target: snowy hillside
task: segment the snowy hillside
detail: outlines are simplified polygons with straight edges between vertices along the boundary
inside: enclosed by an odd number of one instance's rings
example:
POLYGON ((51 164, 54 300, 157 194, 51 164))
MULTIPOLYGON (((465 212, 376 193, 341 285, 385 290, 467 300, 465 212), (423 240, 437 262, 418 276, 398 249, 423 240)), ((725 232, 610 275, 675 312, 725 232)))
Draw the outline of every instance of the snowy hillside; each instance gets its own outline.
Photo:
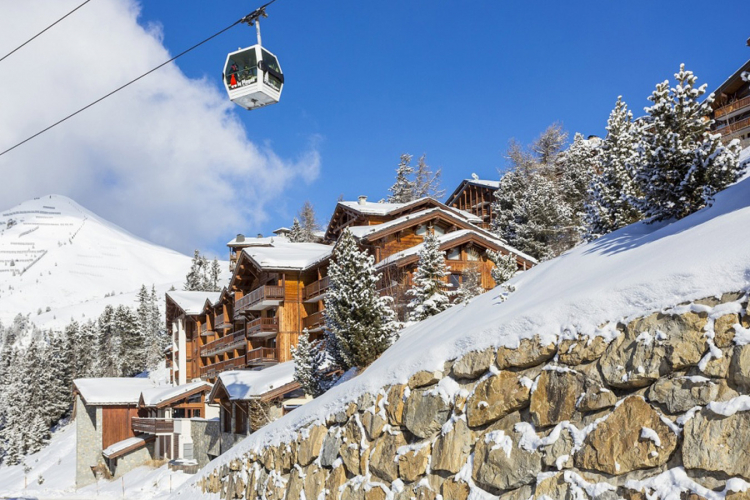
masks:
POLYGON ((25 202, 0 212, 0 319, 5 325, 18 313, 30 314, 38 326, 59 322, 67 323, 71 316, 98 315, 105 303, 133 305, 134 293, 144 284, 149 287, 154 283, 161 294, 172 285, 179 288, 190 265, 190 258, 177 252, 150 243, 101 218, 64 196, 50 195, 25 202), (37 317, 37 310, 45 311, 49 307, 50 313, 37 317), (103 297, 113 292, 116 296, 107 299, 103 297))

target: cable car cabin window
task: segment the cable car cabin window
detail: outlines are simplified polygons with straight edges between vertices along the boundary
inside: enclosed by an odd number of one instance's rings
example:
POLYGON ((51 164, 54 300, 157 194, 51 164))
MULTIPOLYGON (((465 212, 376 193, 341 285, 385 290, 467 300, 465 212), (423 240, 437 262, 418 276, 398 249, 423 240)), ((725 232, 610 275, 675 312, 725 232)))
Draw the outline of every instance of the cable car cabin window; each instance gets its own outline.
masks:
POLYGON ((262 56, 265 73, 265 83, 280 91, 283 81, 281 77, 282 73, 277 61, 276 57, 272 55, 265 50, 262 49, 262 56))
POLYGON ((225 78, 229 89, 234 89, 242 86, 251 84, 257 82, 257 61, 255 48, 250 48, 247 50, 236 54, 229 60, 225 69, 225 78))

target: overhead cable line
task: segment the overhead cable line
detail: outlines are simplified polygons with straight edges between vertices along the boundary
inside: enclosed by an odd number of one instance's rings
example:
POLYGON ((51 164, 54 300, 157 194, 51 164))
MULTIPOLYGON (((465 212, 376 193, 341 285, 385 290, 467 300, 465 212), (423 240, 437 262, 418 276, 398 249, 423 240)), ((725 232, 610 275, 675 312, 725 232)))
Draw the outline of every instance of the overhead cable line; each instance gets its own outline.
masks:
POLYGON ((1 62, 14 53, 44 33, 69 16, 92 0, 85 0, 85 1, 53 23, 45 28, 41 31, 25 42, 17 47, 7 54, 0 59, 0 63, 1 62))
POLYGON ((0 152, 0 157, 26 143, 62 123, 111 96, 175 60, 229 30, 235 26, 242 23, 252 24, 261 16, 265 16, 265 8, 277 0, 272 0, 251 13, 205 39, 185 50, 170 59, 146 72, 105 95, 72 113, 27 138, 4 151, 0 152))

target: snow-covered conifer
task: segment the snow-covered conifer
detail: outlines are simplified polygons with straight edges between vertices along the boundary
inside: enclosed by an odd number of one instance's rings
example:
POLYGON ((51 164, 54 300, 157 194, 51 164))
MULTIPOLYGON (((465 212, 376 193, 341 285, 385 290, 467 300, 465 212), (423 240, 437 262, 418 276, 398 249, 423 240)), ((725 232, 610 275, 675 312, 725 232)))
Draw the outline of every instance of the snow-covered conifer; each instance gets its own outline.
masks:
POLYGON ((468 302, 473 298, 485 292, 481 284, 481 274, 478 265, 474 265, 468 267, 462 274, 461 282, 457 291, 456 292, 454 301, 457 303, 464 303, 468 302))
POLYGON ((376 288, 378 280, 375 270, 373 257, 359 250, 355 239, 348 230, 345 230, 337 243, 329 269, 329 290, 325 298, 326 348, 335 362, 344 370, 354 367, 365 367, 374 361, 395 340, 398 327, 394 312, 391 308, 389 298, 380 296, 376 288))
POLYGON ((321 229, 320 225, 317 220, 317 216, 311 201, 305 201, 298 215, 302 230, 302 242, 315 242, 317 238, 315 234, 317 232, 321 229))
POLYGON ((295 216, 289 235, 289 241, 296 243, 304 241, 304 236, 303 231, 298 219, 295 216))
POLYGON ((221 267, 217 258, 215 257, 211 263, 209 271, 210 291, 216 292, 221 291, 221 285, 220 281, 221 273, 221 267))
POLYGON ((445 190, 441 188, 441 168, 433 172, 426 162, 426 156, 424 153, 418 160, 417 167, 414 174, 413 191, 413 199, 417 199, 430 196, 437 199, 442 198, 445 194, 445 190))
POLYGON ((414 200, 415 184, 411 177, 414 171, 410 164, 413 155, 405 154, 401 154, 399 165, 396 170, 396 178, 395 182, 389 189, 390 194, 387 200, 390 203, 407 203, 414 200))
POLYGON ((518 266, 515 254, 511 253, 504 254, 490 250, 487 250, 486 254, 488 258, 494 265, 494 267, 491 271, 491 275, 497 286, 498 285, 502 285, 512 278, 518 271, 518 266))
POLYGON ((449 273, 445 263, 445 254, 439 248, 439 241, 430 227, 419 252, 418 266, 413 279, 414 285, 407 293, 412 298, 408 305, 410 321, 419 321, 439 313, 450 307, 450 293, 445 278, 449 273))
POLYGON ((570 147, 559 155, 556 164, 557 170, 556 175, 558 191, 561 197, 570 208, 571 218, 571 228, 567 233, 569 240, 566 245, 569 249, 579 243, 581 239, 581 235, 585 233, 585 206, 589 196, 589 186, 592 179, 600 169, 600 148, 601 140, 597 138, 585 139, 582 134, 576 132, 573 142, 570 147))
POLYGON ((194 256, 191 262, 191 266, 190 270, 186 276, 186 280, 184 286, 184 290, 189 291, 194 291, 201 290, 203 285, 205 270, 203 266, 204 259, 200 256, 200 251, 196 249, 194 252, 194 256))
POLYGON ((654 104, 646 109, 650 119, 649 128, 644 128, 640 159, 641 168, 637 175, 637 181, 643 194, 639 207, 645 216, 657 221, 673 218, 681 218, 712 203, 715 194, 737 179, 741 171, 738 161, 740 146, 736 140, 724 147, 719 136, 710 130, 713 121, 705 119, 709 116, 714 98, 711 94, 700 103, 698 99, 706 93, 706 85, 696 86, 697 78, 681 64, 680 71, 674 75, 678 83, 671 88, 668 81, 660 82, 649 98, 654 104))
POLYGON ((120 349, 120 371, 123 376, 133 376, 141 372, 146 368, 145 363, 144 340, 142 333, 138 326, 138 318, 130 308, 121 305, 116 308, 114 317, 117 330, 119 331, 121 340, 120 349))
POLYGON ((608 119, 607 136, 601 143, 599 164, 600 174, 593 177, 590 186, 590 195, 586 205, 586 220, 587 230, 586 239, 591 240, 642 219, 643 217, 637 206, 641 193, 635 181, 635 176, 638 170, 638 146, 641 132, 633 119, 632 113, 620 96, 608 119))
POLYGON ((316 397, 324 393, 326 389, 324 379, 325 373, 325 369, 328 364, 325 350, 322 346, 320 341, 316 342, 310 340, 308 331, 305 329, 299 338, 297 347, 292 347, 292 355, 295 366, 295 370, 294 379, 299 382, 306 394, 316 397))

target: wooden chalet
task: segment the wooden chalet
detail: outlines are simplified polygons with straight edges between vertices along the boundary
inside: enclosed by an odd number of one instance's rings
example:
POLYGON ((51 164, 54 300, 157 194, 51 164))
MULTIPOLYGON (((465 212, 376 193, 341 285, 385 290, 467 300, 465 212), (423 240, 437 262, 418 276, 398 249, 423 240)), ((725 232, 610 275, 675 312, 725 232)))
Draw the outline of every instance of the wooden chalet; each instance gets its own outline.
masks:
POLYGON ((182 385, 201 378, 200 347, 205 341, 208 330, 205 311, 207 302, 212 304, 219 299, 221 293, 215 292, 183 291, 168 291, 166 295, 166 322, 167 332, 171 335, 172 343, 167 356, 168 363, 171 364, 171 374, 172 382, 177 385, 182 385))
POLYGON ((281 416, 285 413, 285 402, 291 402, 296 406, 302 401, 306 400, 298 382, 294 381, 294 366, 292 362, 285 362, 260 370, 245 370, 227 371, 219 374, 213 388, 208 396, 209 402, 220 405, 221 454, 248 435, 281 416))
POLYGON ((712 104, 713 112, 711 117, 714 121, 713 129, 720 133, 725 144, 734 139, 738 139, 743 148, 750 146, 750 60, 749 60, 733 74, 713 92, 715 97, 714 103, 712 104))
POLYGON ((492 211, 492 204, 494 201, 494 194, 499 187, 501 181, 487 180, 482 180, 474 175, 471 179, 464 179, 448 198, 446 204, 457 209, 470 213, 481 219, 481 223, 476 224, 485 229, 490 229, 494 217, 492 211))

